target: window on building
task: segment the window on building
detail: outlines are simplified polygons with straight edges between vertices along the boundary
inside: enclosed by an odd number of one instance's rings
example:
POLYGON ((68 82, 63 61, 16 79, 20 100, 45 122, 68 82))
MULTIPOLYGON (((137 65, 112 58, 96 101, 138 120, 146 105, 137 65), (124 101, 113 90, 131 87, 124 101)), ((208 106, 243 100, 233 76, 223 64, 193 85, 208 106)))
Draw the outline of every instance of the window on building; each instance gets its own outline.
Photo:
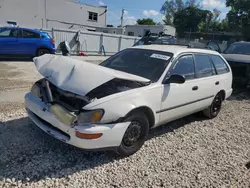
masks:
POLYGON ((40 38, 40 34, 35 33, 27 30, 23 30, 23 38, 40 38))
POLYGON ((107 30, 103 30, 103 33, 108 33, 108 31, 107 30))
POLYGON ((98 21, 98 14, 93 12, 89 12, 89 20, 94 21, 98 21))
POLYGON ((213 75, 213 69, 212 64, 208 55, 196 54, 195 55, 195 62, 196 74, 198 78, 208 77, 213 75))
POLYGON ((176 74, 185 76, 186 80, 193 79, 194 79, 195 75, 195 69, 194 65, 193 56, 191 55, 186 55, 182 56, 178 59, 176 63, 170 72, 169 76, 170 75, 176 74))
POLYGON ((134 36, 134 32, 128 32, 128 36, 134 36))

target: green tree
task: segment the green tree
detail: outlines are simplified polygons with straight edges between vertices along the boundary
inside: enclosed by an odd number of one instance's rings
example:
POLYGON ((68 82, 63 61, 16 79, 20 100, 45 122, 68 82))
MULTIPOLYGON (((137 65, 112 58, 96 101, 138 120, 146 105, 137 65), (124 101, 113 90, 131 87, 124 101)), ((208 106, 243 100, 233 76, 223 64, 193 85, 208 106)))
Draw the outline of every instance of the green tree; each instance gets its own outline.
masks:
POLYGON ((206 21, 201 22, 198 27, 200 32, 210 32, 227 31, 228 29, 228 24, 227 19, 225 19, 221 21, 219 18, 219 17, 221 13, 218 9, 214 9, 213 12, 209 12, 207 17, 206 21))
POLYGON ((174 16, 176 12, 181 10, 190 6, 199 7, 197 0, 188 0, 184 2, 183 0, 166 0, 164 4, 162 5, 161 9, 161 13, 165 15, 165 16, 164 20, 163 20, 165 24, 169 25, 173 25, 174 16))
POLYGON ((176 12, 174 16, 174 20, 173 22, 179 37, 184 37, 184 32, 187 31, 198 31, 199 27, 199 24, 202 22, 206 22, 207 19, 211 12, 207 10, 203 10, 193 6, 189 6, 189 7, 182 9, 176 12))
POLYGON ((153 19, 149 18, 145 19, 138 19, 137 22, 138 25, 156 25, 156 24, 153 19))
POLYGON ((227 15, 229 29, 233 31, 237 31, 242 32, 243 36, 249 40, 250 40, 250 1, 248 0, 226 0, 226 3, 227 7, 231 7, 231 9, 227 15))

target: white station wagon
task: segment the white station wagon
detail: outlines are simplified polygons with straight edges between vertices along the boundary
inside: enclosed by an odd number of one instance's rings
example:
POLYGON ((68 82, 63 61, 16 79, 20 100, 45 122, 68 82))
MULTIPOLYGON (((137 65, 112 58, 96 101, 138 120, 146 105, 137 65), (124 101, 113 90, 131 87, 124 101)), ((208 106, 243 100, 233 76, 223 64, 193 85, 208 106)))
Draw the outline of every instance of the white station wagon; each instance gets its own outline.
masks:
POLYGON ((201 111, 208 118, 215 118, 220 111, 223 100, 227 99, 232 93, 232 74, 231 69, 226 60, 218 53, 212 50, 198 49, 175 45, 148 45, 125 49, 107 59, 99 65, 76 60, 69 57, 50 55, 44 55, 34 59, 35 66, 44 78, 36 82, 29 93, 25 97, 26 108, 29 116, 37 126, 52 136, 62 141, 83 149, 115 149, 122 156, 129 156, 139 150, 147 138, 150 129, 185 116, 201 111))

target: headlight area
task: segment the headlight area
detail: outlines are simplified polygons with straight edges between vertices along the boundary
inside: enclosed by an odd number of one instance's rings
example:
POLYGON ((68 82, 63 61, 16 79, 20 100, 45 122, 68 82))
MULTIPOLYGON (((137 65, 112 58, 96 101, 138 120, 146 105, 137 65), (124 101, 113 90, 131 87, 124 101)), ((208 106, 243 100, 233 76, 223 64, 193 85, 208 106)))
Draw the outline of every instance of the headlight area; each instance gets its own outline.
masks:
MULTIPOLYGON (((104 110, 102 109, 96 109, 98 110, 84 111, 77 115, 77 119, 75 123, 77 125, 91 124, 95 123, 99 123, 101 120, 104 114, 104 110)), ((103 134, 104 133, 92 133, 94 134, 87 133, 83 133, 77 130, 76 131, 75 133, 76 137, 83 139, 96 139, 100 138, 103 134)))
POLYGON ((41 97, 41 91, 39 86, 38 83, 35 83, 32 87, 31 89, 31 93, 35 96, 39 98, 41 97))
POLYGON ((101 120, 104 114, 104 110, 102 109, 98 109, 96 110, 85 111, 79 112, 81 113, 77 115, 77 117, 76 124, 79 125, 89 123, 87 124, 95 123, 99 123, 101 120))

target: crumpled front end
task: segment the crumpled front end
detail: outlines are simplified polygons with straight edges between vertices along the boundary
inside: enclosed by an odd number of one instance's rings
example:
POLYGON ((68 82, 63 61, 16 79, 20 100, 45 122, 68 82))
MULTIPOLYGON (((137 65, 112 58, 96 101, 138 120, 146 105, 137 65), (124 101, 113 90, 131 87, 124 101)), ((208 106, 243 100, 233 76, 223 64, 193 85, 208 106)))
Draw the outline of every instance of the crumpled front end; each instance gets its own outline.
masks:
POLYGON ((83 62, 79 62, 67 57, 66 59, 62 57, 58 58, 50 55, 46 55, 40 59, 35 59, 35 64, 39 72, 45 77, 34 84, 30 92, 25 97, 26 108, 29 116, 35 123, 39 127, 47 133, 62 141, 81 148, 89 149, 93 149, 119 146, 126 130, 130 122, 116 122, 112 121, 101 123, 107 109, 91 109, 85 108, 88 104, 105 97, 129 90, 145 86, 150 82, 146 79, 125 73, 118 74, 119 72, 87 63, 83 62))
POLYGON ((64 109, 62 112, 60 108, 56 113, 52 109, 53 105, 49 105, 45 103, 40 99, 31 93, 27 93, 25 97, 25 103, 28 114, 30 118, 37 126, 48 134, 61 141, 80 148, 87 149, 112 148, 118 147, 122 140, 124 134, 127 128, 130 123, 126 122, 110 124, 92 124, 88 123, 80 125, 73 125, 69 123, 72 118, 64 118, 69 116, 70 112, 64 109), (58 115, 62 117, 63 119, 58 118, 58 115))

